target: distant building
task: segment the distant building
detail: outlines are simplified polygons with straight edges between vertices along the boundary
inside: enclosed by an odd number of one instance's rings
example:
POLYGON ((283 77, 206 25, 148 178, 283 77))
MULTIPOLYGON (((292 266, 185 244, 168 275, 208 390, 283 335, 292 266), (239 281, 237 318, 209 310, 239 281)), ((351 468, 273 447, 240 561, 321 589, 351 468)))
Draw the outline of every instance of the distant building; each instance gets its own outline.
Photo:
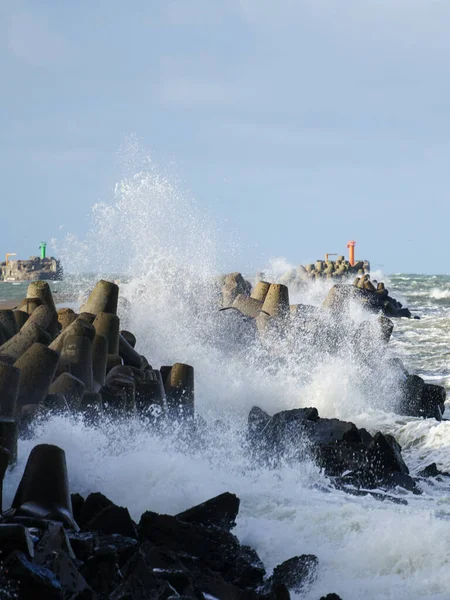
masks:
POLYGON ((62 279, 63 271, 59 260, 52 257, 46 257, 42 258, 37 256, 33 256, 28 260, 8 260, 0 263, 0 281, 13 282, 43 280, 58 280, 62 279))

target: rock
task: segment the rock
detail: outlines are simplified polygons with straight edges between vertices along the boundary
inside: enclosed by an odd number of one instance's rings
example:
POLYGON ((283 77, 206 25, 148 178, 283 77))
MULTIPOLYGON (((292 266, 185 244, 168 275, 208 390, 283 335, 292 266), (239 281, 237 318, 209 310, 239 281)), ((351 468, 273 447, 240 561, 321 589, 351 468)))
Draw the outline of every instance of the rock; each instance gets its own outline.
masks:
POLYGON ((61 551, 65 553, 70 559, 75 559, 75 555, 73 551, 67 534, 62 524, 58 523, 50 522, 47 528, 36 545, 35 550, 35 558, 34 562, 39 565, 44 565, 47 561, 49 556, 61 551))
POLYGON ((85 563, 94 552, 94 548, 97 542, 97 535, 92 532, 78 532, 70 531, 67 535, 74 553, 77 559, 85 563))
POLYGON ((108 535, 102 534, 98 534, 97 541, 95 547, 95 551, 108 548, 114 549, 119 567, 123 566, 139 549, 139 544, 136 539, 117 534, 112 534, 108 535))
POLYGON ((218 527, 229 531, 236 525, 235 520, 239 510, 240 499, 235 495, 226 492, 201 504, 193 507, 177 515, 176 518, 187 523, 197 523, 207 527, 218 527))
POLYGON ((85 594, 89 594, 86 598, 93 598, 93 594, 92 590, 78 570, 73 559, 64 552, 58 551, 53 554, 50 564, 52 569, 61 585, 65 597, 73 598, 74 595, 85 594))
POLYGON ((275 568, 273 573, 266 584, 268 584, 272 587, 285 584, 286 588, 297 593, 304 591, 307 586, 314 582, 317 576, 318 558, 314 555, 300 555, 287 560, 275 568))
POLYGON ((113 547, 109 546, 95 549, 93 554, 86 562, 81 573, 89 585, 101 596, 109 598, 109 596, 121 582, 122 578, 117 562, 117 554, 113 547))
POLYGON ((442 475, 442 473, 437 467, 436 463, 431 463, 431 464, 427 466, 421 471, 418 474, 419 477, 435 477, 441 475, 442 475))
POLYGON ((248 546, 243 545, 240 549, 240 553, 234 566, 226 572, 226 579, 241 588, 257 588, 262 585, 266 572, 263 564, 255 550, 248 546))
POLYGON ((162 546, 176 553, 184 552, 204 562, 207 567, 215 571, 224 572, 236 565, 240 552, 239 542, 233 535, 221 529, 210 529, 198 524, 185 523, 170 515, 161 515, 149 511, 142 514, 139 526, 139 531, 142 538, 150 541, 157 546, 162 546))
POLYGON ((147 565, 142 555, 138 553, 128 562, 124 569, 124 580, 110 596, 110 600, 156 600, 179 596, 175 590, 166 582, 160 583, 152 571, 147 565))
POLYGON ((401 447, 391 435, 384 435, 379 432, 374 435, 373 441, 369 450, 370 454, 371 464, 372 469, 379 474, 383 474, 397 472, 409 474, 409 470, 404 461, 401 455, 401 447))
POLYGON ((91 493, 86 499, 83 504, 80 512, 79 521, 80 526, 84 526, 97 516, 105 507, 113 506, 113 502, 101 493, 97 492, 95 493, 91 493))
POLYGON ((319 599, 322 600, 342 600, 341 597, 334 593, 330 593, 325 596, 323 596, 319 599))
POLYGON ((137 340, 134 334, 126 330, 122 330, 121 329, 120 334, 128 343, 132 348, 135 348, 137 340))
POLYGON ((6 524, 0 524, 0 560, 4 561, 11 552, 15 551, 19 551, 29 558, 34 558, 34 547, 32 539, 28 529, 24 525, 13 523, 8 523, 6 524))
POLYGON ((20 595, 20 600, 34 600, 41 598, 47 600, 64 600, 64 597, 61 585, 55 575, 50 569, 40 566, 34 564, 27 558, 25 554, 19 551, 14 551, 4 563, 9 576, 17 581, 19 585, 20 595))
POLYGON ((98 513, 87 523, 86 528, 90 530, 97 531, 106 534, 118 534, 127 537, 137 539, 137 531, 135 523, 131 519, 128 509, 111 504, 111 505, 105 507, 98 513))

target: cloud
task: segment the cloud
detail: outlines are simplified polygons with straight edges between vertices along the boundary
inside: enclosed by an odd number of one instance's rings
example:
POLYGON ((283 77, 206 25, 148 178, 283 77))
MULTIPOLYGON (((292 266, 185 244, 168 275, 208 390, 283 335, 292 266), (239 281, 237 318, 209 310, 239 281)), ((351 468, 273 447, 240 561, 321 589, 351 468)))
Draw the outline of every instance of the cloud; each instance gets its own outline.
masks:
POLYGON ((63 36, 51 26, 50 22, 43 16, 28 10, 13 14, 9 17, 6 35, 6 42, 9 52, 17 59, 33 66, 49 66, 58 65, 64 62, 69 52, 69 47, 67 42, 63 36))

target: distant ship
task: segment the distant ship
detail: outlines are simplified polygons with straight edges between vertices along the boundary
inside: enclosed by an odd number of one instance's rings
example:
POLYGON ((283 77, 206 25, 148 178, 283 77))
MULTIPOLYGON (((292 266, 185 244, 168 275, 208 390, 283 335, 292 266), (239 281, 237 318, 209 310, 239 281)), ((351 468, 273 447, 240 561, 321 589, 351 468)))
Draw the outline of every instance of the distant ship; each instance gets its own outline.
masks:
POLYGON ((39 247, 40 251, 40 256, 32 256, 27 260, 18 260, 10 259, 11 256, 16 256, 16 253, 6 253, 6 261, 0 263, 0 281, 7 282, 35 281, 38 280, 61 280, 63 276, 63 270, 59 260, 53 257, 46 257, 46 242, 41 242, 39 247))

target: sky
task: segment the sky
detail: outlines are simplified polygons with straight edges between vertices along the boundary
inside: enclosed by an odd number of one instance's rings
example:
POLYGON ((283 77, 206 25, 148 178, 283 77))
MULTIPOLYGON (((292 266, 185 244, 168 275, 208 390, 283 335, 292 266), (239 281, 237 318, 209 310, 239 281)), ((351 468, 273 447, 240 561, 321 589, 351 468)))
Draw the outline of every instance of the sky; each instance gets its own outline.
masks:
MULTIPOLYGON (((2 229, 0 252, 17 252, 23 259, 38 252, 39 243, 72 232, 81 238, 88 229, 92 204, 112 201, 114 184, 121 178, 124 140, 134 134, 164 172, 216 222, 225 249, 231 237, 240 246, 232 269, 248 271, 264 265, 270 257, 284 257, 292 264, 314 261, 328 252, 346 253, 347 240, 356 239, 357 255, 388 272, 450 273, 448 234, 450 161, 450 3, 446 0, 129 0, 80 0, 76 2, 0 0, 0 99, 1 215, 2 229)), ((226 251, 218 258, 226 263, 226 251)))

